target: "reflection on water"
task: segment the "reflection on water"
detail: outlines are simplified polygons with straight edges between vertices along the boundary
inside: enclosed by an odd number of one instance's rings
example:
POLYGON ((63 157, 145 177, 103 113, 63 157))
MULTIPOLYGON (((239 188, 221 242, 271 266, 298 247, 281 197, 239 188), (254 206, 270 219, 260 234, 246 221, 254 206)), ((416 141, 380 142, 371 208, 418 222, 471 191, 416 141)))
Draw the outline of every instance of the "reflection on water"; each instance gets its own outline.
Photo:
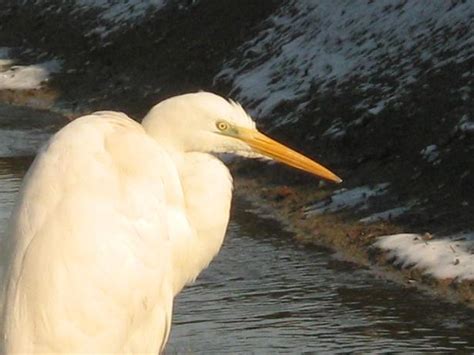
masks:
MULTIPOLYGON (((275 222, 261 219, 245 211, 246 205, 237 203, 223 250, 193 286, 186 289, 176 300, 173 330, 167 353, 289 353, 313 352, 322 353, 354 352, 361 353, 410 352, 428 351, 433 352, 473 351, 474 312, 463 307, 442 303, 422 293, 374 277, 373 273, 336 260, 325 250, 300 248, 292 242, 291 237, 282 231, 275 222)), ((32 159, 22 158, 1 158, 0 163, 0 234, 2 236, 21 178, 32 159)))
POLYGON ((276 224, 242 211, 246 206, 237 206, 223 249, 216 259, 193 286, 189 287, 177 298, 171 339, 167 350, 169 354, 187 352, 195 353, 252 352, 258 353, 291 352, 349 352, 370 353, 393 352, 474 350, 474 340, 472 330, 474 326, 474 313, 464 307, 441 303, 437 300, 417 291, 375 278, 373 273, 366 270, 356 269, 346 263, 336 261, 326 250, 298 248, 288 236, 281 232, 276 224))
POLYGON ((29 158, 0 158, 0 237, 3 237, 6 229, 7 222, 14 204, 16 195, 21 183, 21 180, 27 168, 33 159, 29 158))
POLYGON ((36 110, 24 107, 13 106, 0 103, 0 157, 10 157, 17 156, 34 155, 40 146, 47 140, 50 135, 64 125, 67 121, 63 116, 51 112, 40 110, 36 110))

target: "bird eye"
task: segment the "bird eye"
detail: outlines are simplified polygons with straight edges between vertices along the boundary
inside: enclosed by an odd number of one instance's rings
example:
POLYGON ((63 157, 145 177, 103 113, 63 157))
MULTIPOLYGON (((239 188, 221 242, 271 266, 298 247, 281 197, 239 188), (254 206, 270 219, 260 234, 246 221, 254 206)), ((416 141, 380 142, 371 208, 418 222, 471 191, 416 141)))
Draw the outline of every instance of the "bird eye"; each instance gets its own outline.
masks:
POLYGON ((229 128, 229 124, 228 123, 223 121, 220 121, 216 123, 216 127, 221 131, 224 131, 228 129, 229 128))

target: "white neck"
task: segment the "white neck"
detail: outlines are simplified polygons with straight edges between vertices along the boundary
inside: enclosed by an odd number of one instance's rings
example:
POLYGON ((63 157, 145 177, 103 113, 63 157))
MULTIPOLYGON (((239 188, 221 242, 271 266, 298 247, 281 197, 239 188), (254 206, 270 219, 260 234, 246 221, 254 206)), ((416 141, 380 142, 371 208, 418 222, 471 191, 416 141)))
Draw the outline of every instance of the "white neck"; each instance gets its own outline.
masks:
POLYGON ((175 240, 173 246, 173 268, 176 272, 174 289, 177 294, 184 285, 194 281, 201 271, 208 266, 211 261, 218 252, 222 244, 229 218, 232 190, 232 178, 228 170, 221 161, 209 154, 196 152, 182 154, 182 158, 178 168, 184 194, 187 219, 193 230, 191 234, 185 232, 186 237, 175 240))

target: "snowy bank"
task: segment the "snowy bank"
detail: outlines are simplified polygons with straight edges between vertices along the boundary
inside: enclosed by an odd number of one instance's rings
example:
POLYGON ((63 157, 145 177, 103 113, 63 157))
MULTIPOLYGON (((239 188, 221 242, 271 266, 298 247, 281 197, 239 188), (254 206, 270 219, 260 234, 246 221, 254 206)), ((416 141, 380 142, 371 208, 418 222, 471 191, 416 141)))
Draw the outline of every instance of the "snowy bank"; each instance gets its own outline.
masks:
POLYGON ((5 47, 0 47, 0 90, 25 90, 38 89, 42 87, 42 85, 50 79, 51 74, 59 72, 61 69, 61 62, 58 60, 52 60, 43 62, 38 64, 28 65, 12 65, 15 63, 15 59, 10 57, 10 49, 5 47))
POLYGON ((426 236, 415 234, 400 234, 383 236, 373 245, 389 252, 389 258, 394 258, 396 264, 400 264, 403 268, 412 267, 416 267, 437 278, 445 279, 474 280, 474 233, 447 238, 433 240, 426 236))
MULTIPOLYGON (((450 61, 461 61, 473 55, 474 37, 469 30, 474 12, 474 3, 469 1, 456 3, 444 1, 425 2, 388 0, 357 2, 346 0, 324 1, 299 0, 289 1, 267 20, 262 31, 239 48, 236 56, 225 63, 216 79, 232 82, 234 96, 248 104, 252 105, 256 116, 266 118, 279 104, 290 101, 298 101, 300 108, 304 108, 307 95, 316 88, 326 91, 331 83, 342 84, 358 77, 371 77, 360 90, 373 91, 376 97, 359 103, 359 107, 364 108, 372 115, 377 115, 410 84, 417 80, 422 71, 420 64, 425 63, 436 69, 450 61)), ((295 120, 294 114, 282 120, 295 120)))

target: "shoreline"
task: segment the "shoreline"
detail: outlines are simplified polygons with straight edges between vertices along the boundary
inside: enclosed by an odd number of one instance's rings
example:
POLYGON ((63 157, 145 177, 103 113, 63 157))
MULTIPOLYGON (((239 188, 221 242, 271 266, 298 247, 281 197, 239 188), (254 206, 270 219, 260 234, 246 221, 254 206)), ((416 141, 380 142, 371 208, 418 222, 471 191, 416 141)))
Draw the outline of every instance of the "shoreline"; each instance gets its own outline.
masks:
POLYGON ((315 196, 321 194, 317 186, 312 193, 303 186, 269 185, 266 178, 249 178, 234 173, 234 185, 236 197, 247 201, 255 208, 254 212, 275 220, 282 224, 283 228, 292 233, 295 240, 303 245, 311 245, 327 248, 335 252, 338 258, 361 267, 369 268, 379 276, 393 281, 406 288, 415 288, 434 295, 450 302, 459 303, 474 309, 474 280, 457 280, 453 278, 437 278, 415 266, 403 267, 397 263, 390 253, 374 246, 378 237, 398 233, 404 233, 402 227, 390 222, 379 222, 368 224, 358 223, 345 218, 339 213, 330 213, 309 217, 305 216, 303 208, 308 202, 314 200, 315 196))

